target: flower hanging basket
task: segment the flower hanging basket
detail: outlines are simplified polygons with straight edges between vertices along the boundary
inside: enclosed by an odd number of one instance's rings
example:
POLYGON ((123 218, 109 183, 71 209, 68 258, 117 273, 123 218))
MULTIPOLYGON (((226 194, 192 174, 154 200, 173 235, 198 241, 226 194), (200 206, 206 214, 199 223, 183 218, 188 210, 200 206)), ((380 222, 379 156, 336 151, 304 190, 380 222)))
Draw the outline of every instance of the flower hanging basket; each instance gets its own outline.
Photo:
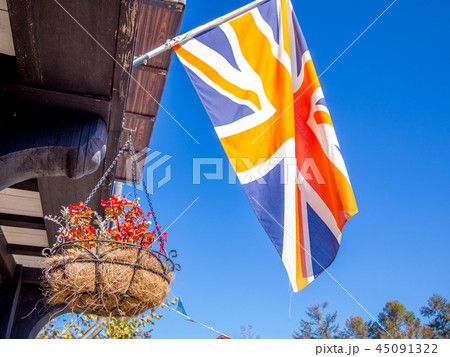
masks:
POLYGON ((161 306, 167 297, 170 283, 174 278, 174 270, 179 270, 179 265, 172 262, 177 253, 173 251, 166 254, 164 250, 165 235, 149 232, 149 224, 136 201, 131 202, 124 198, 113 197, 109 202, 102 202, 106 213, 104 219, 84 205, 73 206, 62 211, 62 217, 46 217, 60 225, 57 242, 53 248, 45 252, 47 256, 44 272, 44 282, 47 303, 51 305, 66 304, 72 311, 110 317, 135 316, 149 309, 161 306), (152 245, 159 242, 160 251, 152 250, 152 245), (91 224, 93 214, 96 218, 94 224, 96 228, 91 224))

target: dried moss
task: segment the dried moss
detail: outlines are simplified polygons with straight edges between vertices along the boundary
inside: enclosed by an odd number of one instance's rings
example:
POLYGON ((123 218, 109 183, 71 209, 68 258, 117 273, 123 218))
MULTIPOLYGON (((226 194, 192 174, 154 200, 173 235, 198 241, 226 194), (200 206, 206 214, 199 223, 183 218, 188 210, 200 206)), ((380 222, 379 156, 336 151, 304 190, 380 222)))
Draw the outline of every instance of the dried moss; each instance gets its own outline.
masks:
POLYGON ((123 248, 107 251, 105 247, 99 259, 95 258, 87 252, 80 249, 61 255, 55 255, 47 258, 46 265, 44 269, 44 281, 47 303, 51 305, 65 304, 75 312, 84 312, 107 317, 135 316, 151 308, 158 307, 163 304, 168 294, 170 281, 174 278, 172 271, 165 275, 164 270, 168 271, 161 261, 151 254, 141 251, 138 262, 138 250, 123 248), (168 281, 155 272, 158 272, 167 277, 168 281), (95 260, 88 263, 82 260, 95 260))

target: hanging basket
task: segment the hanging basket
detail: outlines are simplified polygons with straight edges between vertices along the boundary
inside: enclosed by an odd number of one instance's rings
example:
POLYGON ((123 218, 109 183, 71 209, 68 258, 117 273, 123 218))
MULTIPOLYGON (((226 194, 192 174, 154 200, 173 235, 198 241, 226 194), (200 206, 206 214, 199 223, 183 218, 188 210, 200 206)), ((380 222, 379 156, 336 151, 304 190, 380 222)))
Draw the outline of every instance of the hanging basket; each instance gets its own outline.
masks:
MULTIPOLYGON (((51 305, 66 304, 72 311, 80 313, 91 313, 97 315, 110 317, 135 316, 148 310, 162 305, 167 297, 170 283, 174 278, 173 273, 175 266, 169 257, 136 245, 124 245, 120 242, 92 242, 98 243, 101 253, 97 255, 92 250, 80 248, 71 244, 60 245, 57 249, 62 252, 48 256, 44 273, 47 302, 51 305), (118 245, 110 249, 111 244, 118 245)), ((171 251, 172 258, 177 254, 171 251)))
POLYGON ((62 217, 46 217, 60 225, 57 244, 43 253, 47 256, 43 274, 46 299, 49 305, 66 304, 68 308, 75 312, 92 314, 109 317, 136 316, 152 308, 161 306, 167 298, 170 283, 174 278, 174 271, 179 269, 179 265, 174 263, 172 259, 177 255, 176 251, 164 252, 164 238, 154 232, 148 232, 149 224, 135 202, 113 196, 114 202, 121 202, 123 207, 119 204, 113 209, 108 205, 111 201, 102 203, 106 209, 106 218, 102 220, 96 213, 97 228, 91 225, 92 210, 82 205, 62 210, 62 217), (160 241, 160 251, 152 250, 152 244, 160 241), (111 220, 117 223, 111 228, 111 220))

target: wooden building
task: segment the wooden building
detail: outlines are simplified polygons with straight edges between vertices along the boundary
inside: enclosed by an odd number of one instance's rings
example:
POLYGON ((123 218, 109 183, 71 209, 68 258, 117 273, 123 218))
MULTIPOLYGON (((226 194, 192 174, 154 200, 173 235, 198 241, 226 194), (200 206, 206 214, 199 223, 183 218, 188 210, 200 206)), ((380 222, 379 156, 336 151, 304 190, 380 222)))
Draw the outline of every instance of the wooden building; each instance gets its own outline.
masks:
MULTIPOLYGON (((133 57, 160 45, 178 34, 186 0, 0 0, 0 102, 1 106, 0 137, 0 338, 34 338, 55 311, 44 306, 40 284, 42 256, 42 249, 53 245, 56 227, 44 219, 44 215, 59 215, 60 207, 84 201, 115 158, 128 133, 121 128, 137 129, 133 134, 136 151, 148 148, 172 55, 169 51, 132 70, 133 57)), ((116 170, 110 173, 89 204, 94 209, 100 209, 100 200, 110 197, 114 180, 127 181, 127 156, 120 159, 116 170)))

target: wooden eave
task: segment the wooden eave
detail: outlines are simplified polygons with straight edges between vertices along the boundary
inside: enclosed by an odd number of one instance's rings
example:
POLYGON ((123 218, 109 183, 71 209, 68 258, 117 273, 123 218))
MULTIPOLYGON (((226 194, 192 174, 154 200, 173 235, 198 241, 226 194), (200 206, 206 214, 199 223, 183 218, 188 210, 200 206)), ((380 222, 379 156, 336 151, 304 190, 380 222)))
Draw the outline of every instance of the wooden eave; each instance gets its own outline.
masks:
MULTIPOLYGON (((39 193, 42 207, 42 217, 0 212, 0 226, 37 230, 46 228, 48 247, 55 242, 56 226, 43 219, 43 215, 59 215, 61 207, 84 201, 117 155, 122 134, 122 126, 136 128, 136 146, 138 150, 148 146, 172 55, 170 51, 147 64, 145 68, 131 71, 135 80, 130 81, 129 71, 134 55, 144 52, 164 42, 178 33, 184 8, 184 0, 85 0, 79 1, 59 0, 60 6, 54 0, 0 0, 7 5, 15 55, 0 55, 0 96, 18 99, 25 103, 37 103, 45 106, 87 111, 99 115, 108 126, 108 140, 105 158, 96 172, 76 180, 65 177, 41 177, 14 186, 15 192, 30 190, 39 193), (154 100, 145 95, 149 91, 154 100)), ((26 266, 28 260, 38 257, 42 244, 19 244, 7 239, 0 228, 0 277, 10 277, 20 256, 26 266)), ((100 210, 100 199, 107 199, 111 193, 113 181, 117 178, 123 180, 126 162, 120 159, 115 178, 113 170, 99 190, 89 205, 95 210, 100 210)), ((39 276, 39 269, 27 268, 28 279, 39 276)))
MULTIPOLYGON (((169 50, 154 58, 142 65, 133 69, 126 107, 124 127, 135 130, 131 135, 137 152, 147 149, 149 146, 154 126, 173 54, 173 50, 169 50)), ((168 40, 178 35, 185 6, 185 0, 164 1, 160 0, 143 0, 142 8, 139 17, 139 27, 137 36, 135 54, 140 55, 153 49, 163 44, 168 40)), ((131 182, 130 169, 127 176, 127 168, 130 164, 130 158, 128 152, 119 160, 116 172, 116 180, 131 182)), ((128 135, 122 135, 121 145, 124 145, 128 135)), ((141 169, 144 163, 146 155, 141 155, 143 160, 139 161, 141 169)))

